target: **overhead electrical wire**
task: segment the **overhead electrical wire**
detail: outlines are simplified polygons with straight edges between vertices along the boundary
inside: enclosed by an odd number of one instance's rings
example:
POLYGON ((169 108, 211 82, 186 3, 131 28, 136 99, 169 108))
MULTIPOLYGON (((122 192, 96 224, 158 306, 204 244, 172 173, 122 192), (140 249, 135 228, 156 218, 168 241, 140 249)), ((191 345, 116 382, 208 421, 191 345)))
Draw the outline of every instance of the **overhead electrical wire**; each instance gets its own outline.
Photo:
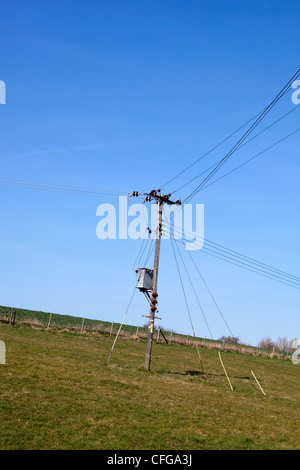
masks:
MULTIPOLYGON (((238 259, 232 258, 216 251, 204 247, 198 249, 204 253, 237 266, 244 269, 255 273, 268 278, 295 288, 300 290, 300 286, 298 282, 292 281, 286 278, 276 275, 271 272, 262 271, 254 266, 240 261, 238 259)), ((181 243, 185 244, 184 240, 177 240, 181 243)))
POLYGON ((155 246, 154 242, 153 244, 153 240, 151 237, 151 240, 149 248, 148 253, 144 262, 144 264, 145 268, 147 264, 149 259, 151 256, 154 250, 155 246))
POLYGON ((300 76, 300 69, 295 73, 283 88, 259 116, 250 127, 232 148, 206 177, 185 199, 182 203, 185 203, 191 200, 208 182, 215 174, 226 162, 232 155, 243 143, 254 130, 266 116, 276 104, 284 95, 293 82, 300 76))
MULTIPOLYGON (((203 246, 203 241, 194 241, 195 249, 199 246, 198 251, 204 252, 204 253, 242 268, 260 275, 282 283, 295 288, 300 289, 300 280, 294 276, 292 280, 291 275, 278 272, 273 272, 276 268, 267 269, 266 265, 260 266, 256 266, 259 262, 250 260, 252 259, 239 254, 236 256, 232 250, 220 249, 217 245, 209 246, 203 246)), ((177 240, 179 242, 185 245, 187 242, 191 243, 191 240, 182 238, 177 240)), ((170 236, 170 232, 163 229, 163 232, 166 236, 170 236)), ((179 236, 181 232, 176 234, 179 236)))
MULTIPOLYGON (((218 178, 214 180, 210 183, 204 186, 201 190, 201 191, 214 184, 225 177, 237 170, 243 166, 257 158, 266 152, 287 139, 293 135, 300 131, 300 128, 299 128, 287 135, 281 139, 270 146, 264 149, 260 152, 234 168, 218 178)), ((174 211, 174 214, 180 210, 181 206, 177 206, 179 207, 174 211)), ((201 174, 205 173, 207 170, 201 173, 201 174)), ((195 177, 197 178, 199 175, 195 177)))
MULTIPOLYGON (((219 143, 204 154, 193 162, 188 166, 177 174, 172 178, 162 185, 159 187, 163 188, 176 179, 191 168, 200 161, 219 147, 227 141, 245 127, 262 113, 266 108, 266 107, 250 119, 240 127, 224 139, 221 141, 219 143)), ((283 96, 289 92, 291 90, 287 89, 283 96)), ((284 115, 282 118, 285 117, 284 115)))
POLYGON ((112 346, 109 356, 108 355, 107 365, 109 365, 109 362, 115 346, 117 340, 119 336, 121 330, 123 326, 128 313, 130 307, 132 303, 136 290, 136 284, 129 302, 124 316, 117 333, 112 346))
POLYGON ((129 193, 109 190, 103 189, 89 188, 77 186, 62 185, 51 183, 45 183, 41 182, 24 180, 16 179, 11 179, 0 177, 0 184, 8 186, 18 186, 24 188, 58 192, 73 194, 78 194, 87 196, 98 197, 103 197, 101 196, 110 197, 118 197, 121 195, 129 195, 129 193))
MULTIPOLYGON (((240 146, 238 150, 239 150, 247 145, 262 134, 268 130, 284 118, 289 115, 297 109, 300 108, 300 105, 298 105, 294 107, 289 112, 285 114, 265 128, 257 134, 240 146)), ((174 190, 172 193, 173 194, 179 191, 190 184, 201 176, 206 173, 210 170, 216 165, 221 162, 222 159, 220 159, 205 170, 195 176, 187 182, 182 185, 174 190)), ((273 147, 275 144, 273 146, 269 147, 259 154, 257 156, 273 147)), ((292 133, 285 137, 285 138, 278 142, 279 143, 289 137, 292 133)), ((251 160, 251 159, 244 163, 244 164, 251 160)), ((252 157, 255 158, 257 157, 252 157)))
MULTIPOLYGON (((232 256, 236 257, 263 268, 267 269, 283 276, 283 277, 287 277, 295 280, 300 283, 300 278, 285 271, 279 269, 250 257, 242 254, 236 251, 230 249, 220 244, 218 244, 206 238, 196 235, 191 232, 184 230, 187 235, 190 235, 196 239, 199 243, 207 245, 220 251, 227 253, 232 256)), ((180 235, 182 231, 180 228, 171 223, 171 227, 180 235)), ((186 239, 188 241, 187 236, 186 239)))
POLYGON ((142 243, 139 251, 137 255, 132 268, 134 272, 136 265, 138 268, 141 259, 146 248, 147 244, 149 240, 148 236, 147 238, 147 241, 145 247, 144 246, 144 245, 146 238, 145 236, 147 232, 147 228, 145 231, 145 234, 142 240, 142 243))
POLYGON ((284 141, 288 138, 300 131, 300 127, 294 131, 281 139, 252 157, 234 168, 218 178, 214 180, 210 183, 203 186, 198 192, 199 192, 205 189, 219 181, 230 174, 237 170, 256 158, 260 156, 272 148, 284 141))
MULTIPOLYGON (((215 300, 208 286, 198 268, 191 255, 188 250, 188 252, 189 256, 193 263, 193 264, 197 271, 204 285, 215 305, 230 334, 232 337, 234 336, 231 329, 228 324, 219 306, 215 300)), ((195 295, 198 301, 198 303, 203 314, 204 316, 204 313, 201 306, 196 293, 190 276, 186 265, 181 254, 179 249, 177 245, 177 242, 174 238, 175 244, 175 245, 181 258, 183 264, 187 275, 194 292, 195 295)), ((208 328, 210 332, 212 339, 213 339, 212 335, 207 322, 206 323, 208 328)), ((205 319, 206 321, 206 316, 205 319)))
POLYGON ((202 361, 199 349, 196 341, 196 337, 194 328, 191 316, 189 305, 187 299, 181 274, 174 247, 172 237, 171 239, 171 243, 172 249, 174 256, 177 269, 182 289, 189 318, 192 330, 196 345, 197 352, 200 364, 203 372, 204 372, 203 364, 202 361))
POLYGON ((199 307, 205 322, 211 337, 211 339, 214 339, 210 328, 206 317, 204 313, 203 308, 201 304, 195 288, 191 278, 189 274, 188 270, 178 247, 176 240, 173 238, 175 242, 175 245, 180 257, 186 273, 192 288, 197 301, 199 307))
POLYGON ((216 307, 223 320, 229 331, 232 337, 234 336, 223 314, 212 293, 202 275, 198 267, 192 257, 189 251, 187 251, 188 254, 197 271, 200 276, 202 281, 206 288, 216 307))

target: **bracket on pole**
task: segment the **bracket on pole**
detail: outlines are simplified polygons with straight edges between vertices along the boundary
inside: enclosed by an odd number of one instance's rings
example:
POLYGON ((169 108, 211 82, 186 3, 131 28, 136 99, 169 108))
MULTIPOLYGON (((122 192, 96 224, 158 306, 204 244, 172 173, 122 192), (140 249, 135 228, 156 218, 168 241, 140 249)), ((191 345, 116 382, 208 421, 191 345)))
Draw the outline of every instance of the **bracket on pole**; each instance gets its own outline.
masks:
MULTIPOLYGON (((162 320, 162 318, 155 316, 153 318, 152 316, 153 319, 157 319, 162 320)), ((142 315, 142 317, 149 318, 151 318, 151 317, 146 315, 142 315)))

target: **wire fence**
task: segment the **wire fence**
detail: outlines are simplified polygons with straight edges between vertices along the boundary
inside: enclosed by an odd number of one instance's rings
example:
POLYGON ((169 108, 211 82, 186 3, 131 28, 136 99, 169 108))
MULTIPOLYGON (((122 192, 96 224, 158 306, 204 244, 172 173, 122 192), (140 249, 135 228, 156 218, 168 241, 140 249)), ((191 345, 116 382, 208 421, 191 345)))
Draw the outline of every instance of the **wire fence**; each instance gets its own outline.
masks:
MULTIPOLYGON (((34 328, 38 328, 56 330, 61 330, 84 334, 104 335, 108 336, 115 337, 120 327, 120 323, 96 320, 85 318, 66 315, 0 306, 0 324, 9 324, 15 326, 29 326, 34 328)), ((292 354, 293 350, 289 347, 284 350, 280 350, 273 348, 268 349, 239 343, 235 344, 221 340, 214 340, 207 338, 196 337, 157 327, 155 330, 154 339, 155 343, 161 343, 181 346, 196 347, 227 352, 247 354, 282 359, 290 359, 292 354)), ((149 327, 124 324, 119 333, 120 337, 142 341, 146 341, 149 327)))

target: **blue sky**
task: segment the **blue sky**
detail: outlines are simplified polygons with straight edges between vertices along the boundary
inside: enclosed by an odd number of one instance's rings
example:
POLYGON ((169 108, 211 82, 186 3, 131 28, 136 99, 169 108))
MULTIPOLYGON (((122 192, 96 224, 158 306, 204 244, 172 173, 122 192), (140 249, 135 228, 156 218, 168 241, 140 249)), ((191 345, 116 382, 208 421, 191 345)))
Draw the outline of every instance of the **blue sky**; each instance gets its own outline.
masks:
MULTIPOLYGON (((299 68, 300 7, 281 1, 117 1, 12 1, 1 5, 0 25, 1 49, 1 79, 6 83, 6 105, 0 105, 1 134, 0 149, 1 174, 3 178, 37 181, 127 192, 157 188, 224 139, 265 107, 299 68)), ((0 282, 1 304, 118 322, 122 319, 136 281, 132 267, 142 241, 122 240, 101 241, 96 237, 97 205, 114 200, 0 185, 1 200, 0 252, 1 274, 0 282)), ((205 235, 208 239, 295 275, 299 275, 299 137, 297 133, 252 162, 197 195, 192 202, 205 204, 205 235)), ((262 336, 299 338, 299 291, 199 252, 194 256, 233 333, 245 342, 256 344, 262 336)), ((180 332, 192 333, 169 242, 163 240, 159 276, 160 324, 180 332)), ((224 166, 220 175, 299 128, 299 113, 297 109, 233 156, 224 166)), ((237 141, 236 135, 167 187, 171 192, 224 156, 237 141)), ((229 333, 198 279, 194 277, 205 313, 215 338, 229 333)), ((129 324, 144 324, 148 310, 144 297, 137 292, 127 318, 129 324)), ((295 107, 291 100, 292 91, 286 95, 259 127, 258 132, 295 107)), ((200 312, 187 287, 196 335, 209 336, 200 312)), ((196 182, 175 195, 183 198, 196 186, 196 182)))

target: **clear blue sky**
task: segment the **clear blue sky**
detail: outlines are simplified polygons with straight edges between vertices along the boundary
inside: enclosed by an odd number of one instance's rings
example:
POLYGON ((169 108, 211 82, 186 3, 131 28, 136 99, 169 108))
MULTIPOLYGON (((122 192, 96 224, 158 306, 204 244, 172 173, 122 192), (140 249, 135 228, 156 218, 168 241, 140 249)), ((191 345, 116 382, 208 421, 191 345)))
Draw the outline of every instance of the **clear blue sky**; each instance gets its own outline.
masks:
MULTIPOLYGON (((125 1, 11 1, 0 6, 1 68, 0 80, 5 80, 7 90, 6 105, 0 105, 1 134, 0 157, 2 177, 121 191, 143 190, 158 187, 234 131, 268 104, 299 67, 300 4, 281 1, 125 1)), ((0 185, 1 202, 0 207, 0 304, 118 322, 122 319, 136 281, 132 266, 142 241, 99 241, 96 236, 96 206, 110 200, 0 185)), ((208 239, 295 275, 299 275, 299 178, 299 133, 198 195, 192 202, 205 204, 205 235, 208 239)), ((262 336, 299 338, 299 291, 198 252, 195 258, 233 333, 243 341, 255 345, 262 336)), ((188 334, 191 330, 169 242, 163 240, 159 276, 160 324, 188 334)), ((269 146, 299 127, 299 109, 238 152, 224 167, 223 173, 269 146)), ((224 156, 237 139, 237 135, 167 188, 170 192, 224 156)), ((207 319, 216 338, 229 332, 195 276, 207 319)), ((130 324, 143 324, 149 308, 143 296, 137 292, 126 321, 130 324)), ((294 107, 289 93, 263 122, 259 131, 294 107)), ((197 335, 210 336, 192 297, 191 313, 197 335)), ((196 184, 185 189, 177 196, 184 197, 196 184)))

